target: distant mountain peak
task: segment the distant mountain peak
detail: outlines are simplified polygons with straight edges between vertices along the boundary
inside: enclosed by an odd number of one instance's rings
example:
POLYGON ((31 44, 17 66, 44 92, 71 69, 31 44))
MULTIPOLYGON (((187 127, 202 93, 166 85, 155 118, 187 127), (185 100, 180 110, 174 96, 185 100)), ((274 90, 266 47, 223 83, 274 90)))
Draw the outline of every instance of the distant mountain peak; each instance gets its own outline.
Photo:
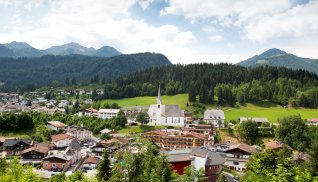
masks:
POLYGON ((13 42, 5 44, 4 45, 9 48, 12 49, 20 49, 29 48, 33 48, 33 47, 29 45, 29 44, 25 42, 21 42, 13 41, 13 42))
POLYGON ((272 48, 268 50, 259 55, 259 56, 264 57, 268 57, 281 55, 288 54, 284 51, 276 48, 272 48))
POLYGON ((246 60, 242 61, 236 64, 246 67, 268 66, 275 67, 284 67, 296 70, 299 69, 305 70, 318 74, 318 60, 316 59, 312 59, 299 57, 276 48, 273 48, 266 51, 259 55, 254 56, 246 60))

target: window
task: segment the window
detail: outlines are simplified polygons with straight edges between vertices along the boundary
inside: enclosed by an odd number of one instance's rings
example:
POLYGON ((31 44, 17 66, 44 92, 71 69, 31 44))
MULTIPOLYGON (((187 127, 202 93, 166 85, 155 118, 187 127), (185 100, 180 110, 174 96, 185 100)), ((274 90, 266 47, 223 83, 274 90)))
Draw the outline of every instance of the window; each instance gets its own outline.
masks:
POLYGON ((239 162, 235 161, 233 161, 233 165, 239 165, 239 162))

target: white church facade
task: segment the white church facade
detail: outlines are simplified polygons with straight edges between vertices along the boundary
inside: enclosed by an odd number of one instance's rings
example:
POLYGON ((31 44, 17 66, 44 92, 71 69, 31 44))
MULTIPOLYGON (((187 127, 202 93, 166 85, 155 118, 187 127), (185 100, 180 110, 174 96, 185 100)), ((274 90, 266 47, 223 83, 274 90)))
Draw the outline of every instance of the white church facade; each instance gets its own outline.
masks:
POLYGON ((150 106, 148 111, 149 121, 148 125, 158 125, 177 126, 184 126, 185 124, 185 114, 183 109, 182 111, 178 105, 166 105, 162 104, 161 96, 160 91, 160 86, 159 86, 157 102, 157 104, 151 105, 150 106))

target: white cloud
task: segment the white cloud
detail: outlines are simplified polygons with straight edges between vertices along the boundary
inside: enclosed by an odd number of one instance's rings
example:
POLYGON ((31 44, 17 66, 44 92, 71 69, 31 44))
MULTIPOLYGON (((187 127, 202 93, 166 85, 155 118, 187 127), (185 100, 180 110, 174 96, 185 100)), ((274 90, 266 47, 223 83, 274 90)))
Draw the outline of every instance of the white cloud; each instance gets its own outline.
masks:
POLYGON ((307 4, 296 6, 284 12, 280 13, 270 16, 265 16, 258 21, 251 22, 244 28, 245 34, 245 38, 252 40, 261 41, 267 40, 272 38, 287 37, 301 37, 314 35, 318 36, 318 24, 316 23, 318 19, 318 1, 312 1, 307 4))
POLYGON ((151 6, 149 5, 155 1, 153 0, 138 0, 139 5, 141 6, 142 10, 145 10, 149 8, 147 7, 151 6))
POLYGON ((281 37, 298 37, 313 34, 318 32, 318 25, 316 22, 318 19, 318 1, 314 0, 309 1, 307 4, 299 5, 294 5, 292 0, 279 0, 281 1, 273 0, 263 1, 243 0, 239 1, 225 0, 220 1, 214 0, 203 0, 199 1, 195 0, 170 0, 168 7, 164 8, 161 12, 162 15, 181 15, 190 20, 191 21, 198 19, 215 19, 219 25, 226 27, 237 27, 241 28, 243 34, 242 37, 248 39, 262 42, 272 38, 281 37))
POLYGON ((219 35, 211 35, 213 36, 208 36, 208 40, 209 39, 213 41, 219 41, 223 39, 223 36, 219 35))
MULTIPOLYGON (((118 0, 114 1, 108 0, 91 1, 83 0, 57 0, 53 1, 49 1, 48 10, 42 14, 40 19, 33 19, 33 21, 28 23, 24 21, 24 17, 21 11, 14 13, 17 18, 16 23, 11 25, 5 30, 0 31, 0 39, 2 43, 14 41, 25 41, 38 48, 47 48, 53 45, 63 44, 69 42, 77 42, 85 46, 98 48, 104 45, 109 45, 114 47, 125 53, 146 52, 144 51, 159 52, 164 54, 173 61, 179 57, 179 55, 183 55, 185 50, 189 52, 191 44, 197 40, 191 31, 183 31, 173 25, 152 26, 143 20, 132 18, 130 8, 137 2, 134 0, 118 0)), ((37 3, 28 5, 27 9, 31 9, 38 5, 37 3)), ((27 8, 19 5, 20 9, 27 8)), ((33 15, 31 10, 30 15, 33 15)), ((12 4, 10 6, 17 6, 12 4)))

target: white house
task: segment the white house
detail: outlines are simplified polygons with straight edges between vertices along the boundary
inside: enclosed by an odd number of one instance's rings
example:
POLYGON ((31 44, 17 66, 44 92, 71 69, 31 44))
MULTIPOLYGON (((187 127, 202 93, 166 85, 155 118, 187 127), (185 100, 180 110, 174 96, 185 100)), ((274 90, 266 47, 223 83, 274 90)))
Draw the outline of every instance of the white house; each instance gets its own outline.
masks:
POLYGON ((185 124, 185 114, 183 109, 182 111, 178 105, 166 105, 162 104, 161 96, 160 91, 160 86, 159 86, 157 102, 157 104, 151 105, 150 106, 148 111, 149 121, 148 125, 161 125, 180 126, 184 126, 185 124))
POLYGON ((48 122, 47 123, 47 127, 51 129, 56 131, 60 129, 64 129, 67 125, 66 125, 63 123, 59 121, 50 121, 48 122))
POLYGON ((223 111, 219 109, 214 109, 216 110, 206 110, 204 113, 204 121, 208 123, 213 124, 213 126, 218 128, 220 127, 224 127, 224 125, 225 115, 223 111))
POLYGON ((100 118, 105 119, 110 119, 110 118, 118 116, 118 114, 120 111, 120 109, 100 109, 98 112, 100 118))

